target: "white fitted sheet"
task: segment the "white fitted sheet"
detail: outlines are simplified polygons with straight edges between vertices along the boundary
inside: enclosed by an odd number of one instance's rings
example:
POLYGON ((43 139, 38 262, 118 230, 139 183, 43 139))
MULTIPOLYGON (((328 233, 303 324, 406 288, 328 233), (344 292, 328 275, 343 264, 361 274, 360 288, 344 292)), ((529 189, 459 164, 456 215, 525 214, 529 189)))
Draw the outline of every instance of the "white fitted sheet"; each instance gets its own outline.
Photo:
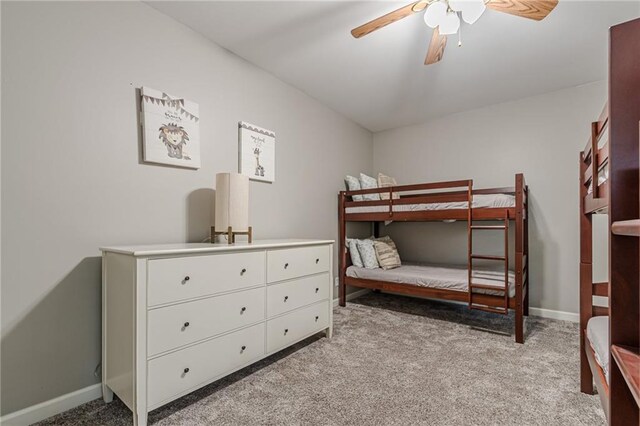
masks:
POLYGON ((594 352, 596 361, 604 371, 607 383, 609 383, 609 316, 598 316, 590 318, 587 324, 587 338, 591 347, 594 352))
MULTIPOLYGON (((452 265, 437 265, 413 262, 408 263, 404 261, 401 267, 388 270, 383 270, 382 268, 370 269, 352 266, 347 268, 346 275, 350 277, 405 284, 464 292, 468 291, 468 271, 466 266, 452 265)), ((476 284, 493 285, 500 289, 504 289, 504 269, 474 268, 472 281, 476 284)), ((515 297, 515 275, 513 271, 509 271, 509 297, 515 297)), ((502 295, 503 293, 487 289, 476 289, 475 292, 487 294, 502 295)))
MULTIPOLYGON (((467 209, 469 204, 465 201, 459 201, 457 202, 435 203, 405 204, 394 204, 392 211, 397 212, 428 211, 458 209, 467 209)), ((473 196, 472 208, 506 208, 515 206, 515 196, 507 194, 481 194, 473 196)), ((346 208, 346 213, 367 213, 388 212, 389 208, 387 204, 380 206, 355 206, 346 208)))

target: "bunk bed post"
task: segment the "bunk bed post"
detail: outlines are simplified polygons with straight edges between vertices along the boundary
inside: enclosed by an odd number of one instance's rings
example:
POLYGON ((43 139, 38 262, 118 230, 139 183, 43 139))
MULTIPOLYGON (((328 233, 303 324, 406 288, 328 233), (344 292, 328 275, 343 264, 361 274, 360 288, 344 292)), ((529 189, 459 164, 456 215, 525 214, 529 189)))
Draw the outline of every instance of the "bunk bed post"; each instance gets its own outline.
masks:
POLYGON ((528 225, 529 221, 529 212, 528 208, 529 204, 529 198, 528 187, 523 175, 524 207, 524 222, 523 220, 524 228, 523 242, 524 246, 524 269, 527 273, 523 277, 524 294, 523 313, 524 316, 529 316, 529 305, 530 283, 529 256, 530 258, 529 249, 529 229, 528 225))
MULTIPOLYGON (((639 163, 638 122, 640 118, 640 61, 638 55, 640 48, 640 18, 611 27, 609 46, 609 163, 610 167, 609 184, 609 222, 611 231, 615 222, 638 219, 640 215, 639 198, 639 163)), ((640 244, 638 238, 610 233, 609 256, 609 295, 610 345, 630 347, 637 351, 640 344, 639 304, 640 288, 638 277, 640 244)), ((609 404, 609 424, 613 426, 624 425, 638 425, 640 421, 640 410, 626 381, 623 370, 615 359, 610 358, 609 365, 609 404)))
POLYGON ((339 233, 338 237, 339 239, 338 245, 339 249, 338 263, 339 289, 339 305, 343 307, 346 306, 346 291, 345 276, 347 259, 346 236, 345 207, 345 199, 346 197, 344 191, 340 191, 338 195, 339 216, 338 220, 339 224, 339 233))
POLYGON ((467 196, 467 208, 468 242, 468 306, 471 310, 473 303, 472 275, 473 261, 473 256, 472 258, 473 250, 472 230, 473 220, 472 214, 473 192, 473 181, 469 179, 468 183, 467 196))
POLYGON ((379 238, 380 236, 380 222, 376 222, 373 222, 373 235, 375 238, 379 238))
POLYGON ((591 166, 591 176, 592 197, 595 199, 599 198, 598 165, 598 134, 599 122, 592 122, 591 129, 591 159, 592 157, 591 166))
POLYGON ((516 201, 516 214, 515 257, 515 267, 516 271, 515 280, 515 295, 516 301, 515 312, 515 339, 517 343, 524 343, 524 334, 523 301, 523 291, 524 245, 524 219, 523 215, 524 197, 524 175, 520 173, 515 175, 516 201))
MULTIPOLYGON (((580 277, 579 281, 580 309, 580 389, 582 393, 593 394, 594 390, 593 381, 593 376, 588 360, 585 346, 587 343, 585 339, 585 331, 589 320, 592 316, 592 287, 593 283, 592 274, 592 215, 585 212, 585 200, 588 190, 584 183, 584 174, 587 168, 585 162, 584 153, 580 152, 580 193, 580 277)), ((592 150, 592 156, 595 155, 592 150)))

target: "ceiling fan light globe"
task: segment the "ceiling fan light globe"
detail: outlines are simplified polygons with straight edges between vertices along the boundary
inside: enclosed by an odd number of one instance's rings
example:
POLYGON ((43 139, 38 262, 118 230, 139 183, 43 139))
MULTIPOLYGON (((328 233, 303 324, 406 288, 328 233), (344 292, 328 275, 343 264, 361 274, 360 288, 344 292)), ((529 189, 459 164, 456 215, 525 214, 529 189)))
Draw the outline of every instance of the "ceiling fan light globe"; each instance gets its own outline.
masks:
POLYGON ((486 9, 484 0, 450 0, 449 4, 452 10, 461 12, 462 18, 466 23, 471 24, 475 23, 482 15, 486 9))
POLYGON ((446 19, 448 7, 446 3, 441 1, 437 1, 439 2, 432 3, 427 9, 424 15, 424 19, 427 26, 431 28, 436 28, 446 19))
POLYGON ((439 29, 439 33, 442 35, 450 35, 455 34, 458 32, 460 25, 460 20, 456 12, 451 12, 446 15, 445 19, 440 22, 439 29))
POLYGON ((484 12, 486 8, 484 0, 449 0, 449 5, 451 9, 457 12, 461 12, 462 18, 466 23, 471 24, 475 23, 480 17, 484 12))

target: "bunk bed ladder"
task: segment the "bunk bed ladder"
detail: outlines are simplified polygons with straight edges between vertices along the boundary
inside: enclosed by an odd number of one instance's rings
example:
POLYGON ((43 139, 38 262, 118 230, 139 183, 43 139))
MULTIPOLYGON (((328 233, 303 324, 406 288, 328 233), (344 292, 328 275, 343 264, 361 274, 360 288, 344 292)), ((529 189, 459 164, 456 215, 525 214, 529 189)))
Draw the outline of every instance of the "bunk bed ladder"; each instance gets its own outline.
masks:
POLYGON ((468 304, 469 308, 493 313, 504 314, 508 314, 509 294, 509 260, 508 256, 509 250, 508 246, 509 234, 509 218, 507 212, 503 220, 503 225, 473 225, 472 217, 470 217, 468 235, 469 235, 468 248, 468 283, 469 300, 468 304), (474 254, 472 247, 472 235, 474 230, 492 230, 503 231, 504 235, 504 256, 474 254), (504 287, 499 287, 495 285, 476 283, 473 282, 473 259, 483 260, 498 261, 504 262, 504 287), (481 303, 474 301, 474 297, 476 298, 481 295, 486 295, 487 290, 500 293, 503 298, 503 306, 490 306, 485 303, 481 303), (479 293, 473 290, 484 290, 485 292, 479 293))

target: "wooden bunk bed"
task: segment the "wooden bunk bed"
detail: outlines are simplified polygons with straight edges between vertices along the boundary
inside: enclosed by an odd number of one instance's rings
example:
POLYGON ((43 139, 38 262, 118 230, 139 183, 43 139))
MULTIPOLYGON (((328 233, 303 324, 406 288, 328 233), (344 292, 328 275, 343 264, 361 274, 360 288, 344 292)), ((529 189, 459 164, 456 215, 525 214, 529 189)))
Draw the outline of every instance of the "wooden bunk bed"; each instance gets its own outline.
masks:
POLYGON ((640 49, 640 18, 611 27, 609 49, 609 88, 608 105, 592 128, 590 142, 580 156, 580 176, 581 186, 580 209, 581 249, 580 283, 581 355, 581 391, 592 394, 594 378, 609 425, 640 425, 640 237, 640 101, 640 58, 637 54, 640 49), (592 214, 607 213, 609 221, 609 279, 607 283, 592 283, 592 214), (603 337, 593 334, 592 323, 608 313, 608 329, 604 338, 606 349, 599 354, 600 362, 596 359, 598 339, 602 347, 603 337), (595 296, 608 296, 609 309, 593 306, 592 297, 595 296), (608 376, 602 364, 604 356, 608 376))
POLYGON ((609 149, 608 106, 605 106, 597 121, 591 124, 591 135, 586 147, 580 154, 580 331, 580 368, 581 389, 583 393, 593 394, 594 381, 605 413, 608 417, 609 407, 608 363, 610 356, 609 352, 608 307, 593 304, 593 296, 609 297, 609 282, 593 282, 593 214, 608 214, 609 195, 609 149))
POLYGON ((528 315, 529 296, 528 263, 528 189, 523 174, 516 174, 514 187, 483 189, 473 189, 473 180, 466 180, 426 183, 351 191, 340 191, 339 196, 339 302, 342 307, 346 305, 346 286, 374 289, 438 299, 466 302, 469 308, 500 314, 508 314, 510 308, 515 310, 515 341, 524 344, 524 316, 528 315), (374 236, 379 237, 379 223, 390 221, 417 222, 450 220, 466 221, 468 242, 467 255, 467 275, 464 289, 455 290, 411 284, 384 279, 360 278, 349 274, 350 258, 346 244, 346 222, 374 222, 374 236), (474 231, 498 231, 504 233, 504 255, 499 256, 472 253, 474 231), (499 286, 476 281, 474 264, 476 260, 488 262, 500 262, 504 264, 504 280, 499 286), (509 274, 509 241, 508 237, 510 221, 515 221, 515 274, 509 274), (386 192, 388 199, 371 201, 354 201, 353 196, 386 192), (501 225, 478 225, 482 221, 501 221, 501 225), (507 203, 499 197, 510 197, 507 203))

